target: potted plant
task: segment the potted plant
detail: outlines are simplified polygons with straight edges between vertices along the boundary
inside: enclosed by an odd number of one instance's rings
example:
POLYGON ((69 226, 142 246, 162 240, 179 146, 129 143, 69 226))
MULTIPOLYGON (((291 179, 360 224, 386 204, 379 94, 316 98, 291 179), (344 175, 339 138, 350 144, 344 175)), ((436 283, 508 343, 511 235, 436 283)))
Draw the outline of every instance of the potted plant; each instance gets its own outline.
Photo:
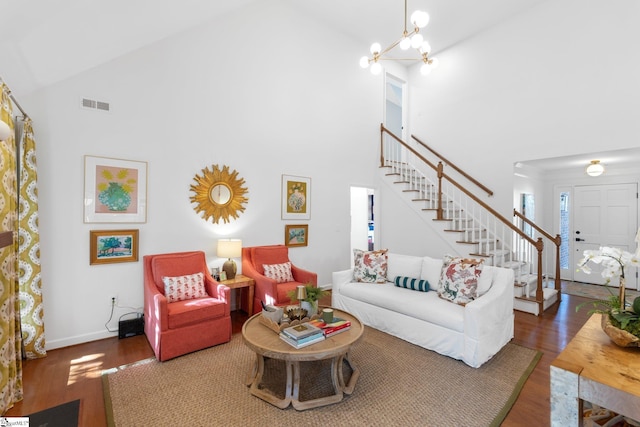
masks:
MULTIPOLYGON (((328 295, 328 291, 326 291, 309 283, 305 285, 306 294, 306 298, 303 299, 301 304, 302 308, 307 310, 308 315, 311 316, 317 314, 318 306, 318 300, 324 296, 328 295)), ((287 293, 287 295, 290 299, 292 303, 298 303, 296 288, 287 293)))
POLYGON ((587 263, 592 262, 603 266, 602 274, 608 285, 614 277, 619 277, 619 295, 612 294, 607 300, 590 301, 577 306, 576 311, 585 305, 591 305, 595 308, 588 313, 602 313, 602 327, 605 333, 618 345, 626 347, 640 347, 640 297, 635 298, 631 304, 627 303, 625 295, 625 267, 640 266, 640 229, 635 237, 638 245, 635 255, 617 248, 601 247, 597 250, 585 250, 583 259, 579 262, 578 267, 588 275, 591 271, 587 263))

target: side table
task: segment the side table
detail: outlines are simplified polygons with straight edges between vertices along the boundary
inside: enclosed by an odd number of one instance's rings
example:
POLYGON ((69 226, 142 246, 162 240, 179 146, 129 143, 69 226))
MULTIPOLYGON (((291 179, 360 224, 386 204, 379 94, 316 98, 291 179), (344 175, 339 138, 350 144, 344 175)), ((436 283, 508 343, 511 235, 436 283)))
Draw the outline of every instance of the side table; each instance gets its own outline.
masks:
POLYGON ((235 278, 218 282, 227 286, 231 289, 237 289, 248 288, 248 313, 250 317, 253 312, 254 292, 255 280, 240 274, 236 274, 235 278))

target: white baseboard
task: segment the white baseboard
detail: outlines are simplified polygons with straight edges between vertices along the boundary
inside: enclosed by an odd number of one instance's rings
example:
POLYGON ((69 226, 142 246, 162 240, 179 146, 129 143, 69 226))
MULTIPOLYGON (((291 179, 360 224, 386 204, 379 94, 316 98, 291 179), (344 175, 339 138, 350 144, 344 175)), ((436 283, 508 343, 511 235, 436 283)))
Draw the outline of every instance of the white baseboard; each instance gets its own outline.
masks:
POLYGON ((118 336, 118 332, 109 332, 105 330, 103 331, 95 332, 61 339, 57 340, 47 340, 45 348, 47 350, 51 350, 89 342, 103 339, 118 336))

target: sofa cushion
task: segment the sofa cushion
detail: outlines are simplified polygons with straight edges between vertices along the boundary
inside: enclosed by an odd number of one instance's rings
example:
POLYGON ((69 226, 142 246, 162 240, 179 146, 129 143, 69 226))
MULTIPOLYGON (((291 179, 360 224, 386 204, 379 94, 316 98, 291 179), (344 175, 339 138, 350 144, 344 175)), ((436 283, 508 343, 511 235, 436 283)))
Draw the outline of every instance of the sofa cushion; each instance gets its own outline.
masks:
POLYGON ((443 258, 442 271, 438 288, 438 295, 442 298, 461 305, 465 305, 477 298, 477 282, 482 270, 483 260, 469 259, 445 255, 443 258))
POLYGON ((387 254, 388 250, 387 249, 375 251, 363 251, 358 249, 354 249, 354 279, 356 282, 385 283, 387 280, 387 254))
POLYGON ((422 257, 398 254, 392 253, 388 253, 388 264, 386 277, 388 281, 394 281, 399 276, 418 278, 420 277, 422 266, 422 257))
POLYGON ((290 261, 285 263, 268 265, 268 264, 263 265, 264 271, 264 275, 269 278, 274 279, 278 283, 292 282, 294 280, 291 269, 291 265, 290 261))
POLYGON ((285 246, 272 246, 268 247, 257 247, 251 248, 251 256, 254 266, 258 273, 264 275, 264 269, 263 265, 281 264, 290 261, 288 257, 288 248, 285 246))
POLYGON ((340 286, 340 292, 342 296, 406 315, 413 318, 422 320, 458 332, 464 332, 464 307, 439 298, 436 292, 417 292, 397 287, 389 282, 383 284, 361 283, 350 282, 340 286))
POLYGON ((430 286, 428 281, 415 278, 400 276, 396 276, 395 280, 394 282, 396 286, 419 291, 426 292, 430 290, 430 286))
POLYGON ((441 274, 442 266, 442 260, 429 257, 422 257, 422 267, 421 272, 419 277, 424 280, 427 280, 432 286, 432 290, 437 290, 437 286, 439 282, 441 274))
POLYGON ((486 265, 482 267, 482 271, 478 279, 477 290, 477 297, 481 297, 489 291, 492 285, 494 278, 495 273, 496 275, 496 267, 486 265))
POLYGON ((201 272, 193 274, 173 277, 166 276, 161 278, 163 279, 165 295, 169 303, 199 298, 207 297, 208 295, 205 289, 204 282, 204 274, 201 272))

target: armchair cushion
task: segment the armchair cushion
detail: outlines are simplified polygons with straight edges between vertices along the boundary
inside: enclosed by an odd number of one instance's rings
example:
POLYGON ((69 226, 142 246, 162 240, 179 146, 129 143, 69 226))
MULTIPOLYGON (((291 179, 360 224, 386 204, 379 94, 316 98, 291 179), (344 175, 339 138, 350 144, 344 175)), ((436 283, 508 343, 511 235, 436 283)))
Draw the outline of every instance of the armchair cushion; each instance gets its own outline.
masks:
POLYGON ((165 255, 157 255, 152 258, 151 263, 151 273, 158 290, 164 295, 165 292, 162 277, 175 277, 185 275, 185 273, 191 274, 204 271, 202 267, 206 265, 201 254, 192 252, 176 255, 171 254, 165 255))
POLYGON ((285 263, 279 264, 263 265, 264 271, 264 275, 269 278, 276 280, 277 283, 282 283, 295 281, 294 280, 291 269, 291 265, 290 261, 285 263))
POLYGON ((197 272, 199 273, 174 277, 168 277, 166 276, 162 278, 164 285, 165 295, 169 303, 186 300, 207 297, 208 295, 205 289, 204 282, 204 276, 202 272, 197 272))
POLYGON ((288 255, 288 248, 285 246, 268 246, 266 247, 256 247, 252 248, 252 254, 253 264, 258 273, 263 275, 265 274, 264 265, 269 265, 285 263, 290 261, 288 255))

